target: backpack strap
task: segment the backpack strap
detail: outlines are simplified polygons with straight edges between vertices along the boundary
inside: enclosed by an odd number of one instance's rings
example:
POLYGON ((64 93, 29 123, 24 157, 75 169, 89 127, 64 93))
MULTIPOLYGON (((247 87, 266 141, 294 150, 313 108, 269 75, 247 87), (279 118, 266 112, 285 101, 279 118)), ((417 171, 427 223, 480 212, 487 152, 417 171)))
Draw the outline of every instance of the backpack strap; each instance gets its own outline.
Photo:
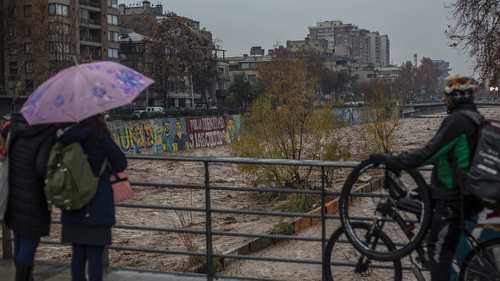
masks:
POLYGON ((109 162, 107 158, 105 158, 101 166, 101 168, 98 176, 101 177, 104 173, 109 166, 110 168, 110 166, 109 162))

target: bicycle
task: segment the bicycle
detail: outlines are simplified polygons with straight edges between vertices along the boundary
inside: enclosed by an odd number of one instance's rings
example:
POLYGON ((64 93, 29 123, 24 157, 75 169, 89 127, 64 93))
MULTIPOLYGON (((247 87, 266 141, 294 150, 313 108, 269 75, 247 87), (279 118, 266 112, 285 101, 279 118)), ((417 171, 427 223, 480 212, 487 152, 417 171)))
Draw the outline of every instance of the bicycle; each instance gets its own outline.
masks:
MULTIPOLYGON (((325 261, 324 259, 326 281, 329 281, 346 279, 346 274, 354 274, 357 280, 383 281, 387 280, 402 281, 403 272, 401 261, 397 260, 393 261, 391 266, 386 264, 371 260, 365 256, 361 255, 353 248, 349 248, 349 242, 345 237, 345 232, 343 227, 341 226, 332 234, 325 248, 325 261), (332 270, 332 266, 346 268, 345 270, 332 270), (342 256, 337 258, 335 254, 342 256), (337 247, 334 252, 335 245, 337 247)), ((384 232, 378 232, 376 236, 379 236, 383 246, 393 249, 395 246, 391 239, 384 232)), ((361 222, 357 222, 353 224, 354 229, 364 230, 367 234, 370 230, 370 224, 361 222)))
POLYGON ((342 190, 339 201, 339 211, 342 224, 345 228, 347 238, 352 243, 354 247, 364 255, 374 260, 387 261, 403 258, 413 251, 423 240, 431 223, 432 215, 432 206, 430 190, 423 176, 418 171, 393 171, 383 167, 371 160, 366 160, 356 167, 347 178, 342 190), (373 248, 370 241, 363 241, 364 237, 357 234, 351 224, 358 221, 371 221, 372 231, 376 232, 382 231, 391 237, 396 246, 392 249, 387 248, 381 249, 373 248), (357 184, 359 180, 365 177, 371 178, 368 183, 357 184), (362 204, 353 204, 354 200, 360 200, 362 204), (369 185, 368 192, 366 186, 369 185))
MULTIPOLYGON (((347 238, 360 253, 372 259, 384 261, 397 260, 414 252, 416 257, 410 255, 411 270, 419 281, 425 281, 424 272, 428 267, 429 262, 427 256, 423 239, 427 233, 430 225, 426 220, 426 216, 431 216, 430 206, 429 188, 419 173, 414 171, 409 172, 411 178, 417 183, 418 187, 412 192, 407 189, 399 173, 385 169, 384 173, 382 189, 388 191, 388 196, 383 196, 384 200, 375 206, 375 212, 379 214, 374 219, 368 232, 363 237, 363 241, 356 235, 354 218, 349 217, 349 204, 355 193, 350 194, 355 182, 363 173, 376 166, 369 160, 360 164, 349 176, 341 195, 340 204, 340 213, 347 238), (382 238, 383 228, 390 218, 399 226, 409 242, 398 249, 387 247, 382 251, 376 247, 379 239, 383 239, 384 243, 398 245, 393 241, 387 241, 387 237, 382 238), (412 223, 408 224, 398 212, 398 210, 414 214, 420 220, 421 226, 417 233, 413 232, 412 223), (412 205, 414 208, 407 207, 412 205)), ((479 242, 463 224, 462 229, 471 250, 463 261, 459 275, 460 281, 500 281, 500 238, 479 242)), ((460 261, 455 259, 454 263, 460 265, 460 261)))

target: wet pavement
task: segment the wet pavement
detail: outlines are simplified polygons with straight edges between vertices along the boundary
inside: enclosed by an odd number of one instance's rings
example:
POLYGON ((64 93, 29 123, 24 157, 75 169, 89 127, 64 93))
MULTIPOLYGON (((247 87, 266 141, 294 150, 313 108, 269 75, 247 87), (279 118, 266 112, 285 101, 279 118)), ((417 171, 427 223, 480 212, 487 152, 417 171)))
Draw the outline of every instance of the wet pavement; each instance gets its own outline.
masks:
MULTIPOLYGON (((104 281, 203 281, 207 278, 203 276, 187 276, 171 274, 167 274, 145 273, 120 270, 112 271, 106 274, 104 281)), ((42 264, 38 264, 35 269, 34 280, 37 281, 71 281, 70 272, 68 267, 63 265, 42 264)), ((15 280, 15 270, 12 262, 0 261, 0 280, 5 281, 15 280)), ((233 279, 215 279, 222 281, 237 281, 233 279)))

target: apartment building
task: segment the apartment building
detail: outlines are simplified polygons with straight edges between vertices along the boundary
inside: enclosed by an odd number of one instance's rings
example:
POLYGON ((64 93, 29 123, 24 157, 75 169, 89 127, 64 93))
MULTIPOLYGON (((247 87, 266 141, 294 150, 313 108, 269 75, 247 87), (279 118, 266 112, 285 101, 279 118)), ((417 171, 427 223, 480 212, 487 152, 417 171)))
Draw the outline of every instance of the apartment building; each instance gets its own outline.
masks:
MULTIPOLYGON (((311 41, 320 40, 326 40, 328 44, 327 49, 336 55, 350 58, 362 65, 371 64, 375 66, 385 66, 390 64, 390 43, 388 35, 381 35, 377 32, 371 32, 366 29, 361 29, 357 26, 352 24, 345 24, 340 21, 326 21, 322 22, 318 22, 316 26, 310 27, 308 37, 311 41)), ((297 48, 300 44, 304 45, 305 41, 291 41, 290 47, 297 48)))
POLYGON ((340 21, 324 21, 322 22, 318 22, 316 26, 309 27, 309 38, 312 40, 326 40, 328 45, 328 49, 333 52, 336 46, 335 33, 336 28, 344 24, 340 21))
MULTIPOLYGON (((122 63, 127 65, 154 78, 159 81, 162 77, 155 77, 152 68, 152 61, 148 54, 149 45, 148 38, 153 38, 153 32, 156 24, 170 17, 176 18, 180 20, 194 31, 212 40, 212 33, 201 28, 200 22, 186 17, 179 16, 174 13, 165 13, 162 4, 152 5, 150 1, 143 1, 142 3, 131 5, 120 4, 118 9, 120 17, 122 30, 122 48, 120 55, 122 63)), ((149 88, 148 100, 143 103, 139 99, 138 103, 157 106, 165 106, 168 108, 195 108, 202 105, 205 96, 209 106, 217 102, 217 96, 224 90, 224 86, 218 85, 219 80, 216 76, 209 86, 200 89, 195 81, 192 81, 191 75, 187 74, 182 76, 169 78, 164 89, 160 88, 161 82, 157 83, 149 88)), ((217 72, 219 75, 220 70, 217 64, 217 72)), ((219 65, 223 68, 228 68, 224 65, 219 65)))
POLYGON ((390 41, 388 35, 381 35, 377 32, 371 32, 369 36, 370 44, 370 63, 377 67, 384 67, 390 65, 390 41))
POLYGON ((313 50, 322 53, 327 52, 330 50, 328 48, 329 44, 327 40, 325 39, 315 39, 313 40, 308 37, 304 39, 306 40, 288 40, 286 43, 286 48, 292 52, 298 52, 302 51, 313 50))
POLYGON ((0 26, 3 45, 2 52, 3 68, 1 80, 10 94, 23 95, 28 95, 39 85, 58 71, 73 64, 101 60, 118 60, 119 38, 118 0, 20 0, 16 1, 0 0, 3 13, 0 26))

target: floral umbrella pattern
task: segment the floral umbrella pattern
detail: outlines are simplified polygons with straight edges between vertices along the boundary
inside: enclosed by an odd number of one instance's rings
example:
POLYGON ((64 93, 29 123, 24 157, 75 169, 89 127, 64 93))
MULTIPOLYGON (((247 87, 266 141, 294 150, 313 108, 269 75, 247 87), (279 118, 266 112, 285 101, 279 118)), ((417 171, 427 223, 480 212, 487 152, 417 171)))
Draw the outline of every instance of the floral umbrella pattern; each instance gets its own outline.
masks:
POLYGON ((153 80, 123 65, 112 62, 100 62, 89 64, 79 65, 63 70, 40 86, 30 97, 23 107, 21 112, 31 125, 53 123, 68 123, 79 122, 87 118, 130 103, 146 88, 153 83, 153 80))

